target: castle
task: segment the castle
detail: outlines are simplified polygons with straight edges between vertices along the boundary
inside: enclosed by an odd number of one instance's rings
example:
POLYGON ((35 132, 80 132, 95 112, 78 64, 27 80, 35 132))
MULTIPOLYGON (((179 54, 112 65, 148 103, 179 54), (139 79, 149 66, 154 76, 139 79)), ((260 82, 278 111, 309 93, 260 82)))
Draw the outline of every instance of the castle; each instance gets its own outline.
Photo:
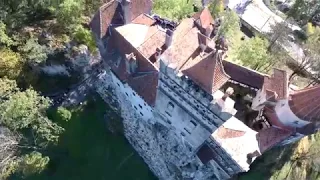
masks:
POLYGON ((227 49, 224 43, 223 39, 213 40, 219 27, 207 8, 183 20, 178 25, 156 15, 151 15, 152 0, 114 0, 102 6, 91 21, 90 26, 96 37, 98 47, 105 66, 104 71, 100 74, 96 84, 96 90, 108 103, 117 109, 123 118, 124 134, 130 143, 140 155, 159 179, 228 179, 234 177, 237 173, 248 171, 250 165, 256 158, 269 149, 275 146, 291 143, 306 135, 313 133, 317 130, 320 108, 312 97, 317 97, 320 93, 320 87, 315 87, 297 91, 290 90, 286 72, 275 68, 273 75, 262 74, 227 61, 223 60, 227 49))

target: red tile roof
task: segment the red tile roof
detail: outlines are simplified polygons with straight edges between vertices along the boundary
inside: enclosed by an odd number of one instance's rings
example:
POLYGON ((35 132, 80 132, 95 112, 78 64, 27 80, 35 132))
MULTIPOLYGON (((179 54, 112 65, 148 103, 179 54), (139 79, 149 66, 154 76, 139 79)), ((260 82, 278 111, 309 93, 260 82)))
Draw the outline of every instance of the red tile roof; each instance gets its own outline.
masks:
MULTIPOLYGON (((111 0, 111 1, 101 6, 96 14, 95 14, 90 23, 91 30, 99 37, 97 38, 101 38, 106 35, 106 33, 110 24, 123 24, 123 12, 121 6, 118 1, 114 0, 111 0)), ((152 7, 152 1, 150 0, 131 0, 130 6, 131 16, 131 20, 134 20, 139 16, 144 13, 150 14, 152 7)), ((139 22, 139 19, 135 20, 139 22)))
POLYGON ((152 0, 129 0, 131 1, 130 5, 131 15, 131 20, 133 20, 140 15, 144 13, 149 14, 151 13, 152 7, 152 0))
POLYGON ((166 36, 164 32, 159 30, 155 33, 141 45, 138 49, 146 58, 150 58, 156 51, 157 48, 161 48, 165 43, 165 40, 166 36))
POLYGON ((219 138, 223 139, 234 138, 243 136, 246 132, 232 129, 226 128, 223 126, 222 126, 218 128, 217 134, 219 138))
MULTIPOLYGON (((112 68, 113 72, 123 81, 128 83, 133 90, 146 101, 149 105, 153 106, 155 102, 158 80, 158 71, 154 65, 144 56, 144 54, 134 47, 121 33, 114 29, 109 43, 113 44, 115 48, 119 51, 122 56, 119 66, 115 66, 114 60, 110 60, 109 64, 112 68), (124 55, 133 53, 136 58, 137 62, 137 67, 136 72, 132 74, 128 74, 126 70, 126 60, 124 57, 124 55)), ((148 30, 147 36, 153 37, 154 34, 157 34, 158 30, 152 26, 148 30)), ((151 38, 147 38, 147 42, 151 38)))
POLYGON ((118 2, 114 0, 111 1, 101 6, 98 11, 94 16, 90 23, 90 26, 92 30, 98 37, 98 38, 102 38, 106 33, 108 28, 111 23, 118 23, 122 24, 123 23, 121 17, 121 7, 120 7, 118 2))
POLYGON ((200 28, 202 32, 207 30, 208 29, 213 30, 213 28, 212 24, 214 24, 214 20, 208 8, 206 7, 201 11, 196 13, 192 16, 197 23, 199 24, 201 28, 200 28))
POLYGON ((200 22, 202 27, 205 29, 206 29, 213 24, 214 20, 208 8, 206 6, 202 11, 199 18, 200 18, 200 22))
POLYGON ((256 136, 257 140, 259 144, 260 152, 262 153, 273 147, 287 138, 292 134, 292 132, 274 127, 269 127, 271 128, 264 129, 258 132, 256 136))
MULTIPOLYGON (((176 34, 177 32, 175 31, 173 36, 173 42, 172 44, 162 55, 166 60, 177 65, 178 68, 182 66, 197 50, 199 47, 198 32, 196 28, 191 28, 184 36, 180 36, 176 34)), ((183 32, 182 29, 178 29, 183 32)))
POLYGON ((136 76, 132 76, 128 79, 128 83, 132 89, 134 89, 137 94, 141 96, 149 105, 154 106, 155 104, 157 87, 158 83, 158 73, 157 71, 155 72, 150 72, 136 76))
POLYGON ((238 65, 228 61, 223 61, 223 64, 225 72, 229 75, 231 79, 235 81, 249 86, 257 89, 261 89, 263 85, 265 75, 262 74, 245 67, 241 66, 238 65))
POLYGON ((152 18, 149 16, 145 14, 141 14, 133 20, 132 23, 137 24, 141 24, 149 26, 153 25, 156 21, 152 18))
POLYGON ((271 77, 265 76, 264 81, 264 85, 263 85, 265 90, 271 91, 276 93, 276 99, 282 99, 287 98, 288 94, 288 80, 286 71, 278 69, 274 69, 274 72, 272 76, 271 77))
POLYGON ((317 85, 310 88, 307 88, 296 92, 290 95, 289 105, 293 113, 301 119, 307 121, 315 122, 320 120, 320 85, 317 85))
POLYGON ((227 82, 230 77, 224 71, 221 60, 221 55, 217 52, 212 52, 206 56, 198 61, 194 60, 188 60, 184 66, 183 65, 182 73, 188 76, 203 89, 208 93, 211 94, 221 88, 222 85, 227 82))

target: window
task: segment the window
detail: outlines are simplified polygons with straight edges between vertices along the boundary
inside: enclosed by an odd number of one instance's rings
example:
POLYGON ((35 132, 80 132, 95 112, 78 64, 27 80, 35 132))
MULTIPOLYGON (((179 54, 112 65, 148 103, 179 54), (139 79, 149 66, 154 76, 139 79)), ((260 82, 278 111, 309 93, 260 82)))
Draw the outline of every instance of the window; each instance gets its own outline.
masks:
POLYGON ((137 107, 135 106, 134 107, 137 111, 137 107))
POLYGON ((168 116, 172 117, 170 113, 166 111, 165 111, 168 116))
POLYGON ((140 115, 143 116, 143 115, 140 111, 140 115))
POLYGON ((142 107, 139 103, 139 106, 142 110, 142 107))
POLYGON ((185 134, 184 132, 183 132, 181 132, 181 136, 183 136, 184 138, 185 134))
POLYGON ((137 95, 133 92, 131 93, 135 96, 137 95))
POLYGON ((294 124, 299 124, 299 121, 296 120, 295 122, 294 120, 294 124))
POLYGON ((197 126, 197 122, 196 124, 195 122, 191 120, 190 122, 193 126, 197 126))
POLYGON ((128 93, 124 93, 126 94, 127 97, 128 95, 128 93))
POLYGON ((120 88, 120 84, 118 83, 117 84, 120 88))
POLYGON ((146 106, 146 103, 144 103, 144 106, 146 106))
POLYGON ((170 101, 167 105, 167 110, 170 112, 172 112, 174 107, 174 104, 171 102, 170 101))
POLYGON ((184 129, 187 133, 191 134, 191 132, 185 128, 184 129))

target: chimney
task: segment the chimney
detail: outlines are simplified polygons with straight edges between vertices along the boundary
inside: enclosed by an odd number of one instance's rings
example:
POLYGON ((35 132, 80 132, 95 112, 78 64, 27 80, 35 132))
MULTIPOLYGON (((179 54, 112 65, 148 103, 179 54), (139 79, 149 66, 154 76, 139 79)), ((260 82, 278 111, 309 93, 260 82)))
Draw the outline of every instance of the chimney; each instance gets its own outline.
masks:
POLYGON ((155 55, 155 61, 158 62, 156 61, 160 60, 162 49, 160 48, 156 48, 156 51, 154 57, 155 55))
POLYGON ((131 13, 130 8, 131 0, 122 0, 121 4, 122 6, 123 13, 124 19, 124 23, 127 24, 131 22, 131 13))
POLYGON ((126 68, 128 73, 130 74, 135 73, 135 72, 137 68, 137 62, 136 58, 133 53, 129 53, 131 54, 126 54, 126 68))
POLYGON ((232 89, 234 88, 228 87, 225 93, 222 98, 223 101, 225 101, 229 96, 233 94, 234 90, 232 89))
POLYGON ((201 50, 201 52, 204 52, 206 49, 208 44, 208 40, 207 37, 200 33, 198 33, 198 36, 199 46, 201 50))
POLYGON ((173 31, 168 29, 167 28, 166 33, 165 44, 168 49, 170 46, 171 46, 173 37, 173 31))

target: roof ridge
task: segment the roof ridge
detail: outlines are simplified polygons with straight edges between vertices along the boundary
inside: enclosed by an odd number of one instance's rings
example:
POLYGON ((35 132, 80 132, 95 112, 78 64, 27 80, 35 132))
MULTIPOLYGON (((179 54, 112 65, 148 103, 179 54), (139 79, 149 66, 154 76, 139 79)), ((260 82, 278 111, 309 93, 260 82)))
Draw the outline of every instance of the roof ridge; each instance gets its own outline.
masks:
POLYGON ((222 62, 223 61, 222 56, 219 52, 218 54, 219 56, 218 61, 220 62, 218 62, 220 65, 222 71, 224 75, 225 75, 230 78, 232 77, 226 73, 222 62))
POLYGON ((269 77, 272 77, 268 74, 262 73, 258 71, 252 69, 242 65, 234 63, 234 62, 224 59, 223 61, 225 61, 229 63, 234 65, 239 66, 248 70, 256 73, 263 76, 271 78, 269 77))
POLYGON ((320 84, 317 84, 317 85, 309 87, 304 88, 299 90, 297 90, 292 93, 291 94, 291 95, 295 95, 306 92, 307 91, 315 89, 320 88, 320 84))

